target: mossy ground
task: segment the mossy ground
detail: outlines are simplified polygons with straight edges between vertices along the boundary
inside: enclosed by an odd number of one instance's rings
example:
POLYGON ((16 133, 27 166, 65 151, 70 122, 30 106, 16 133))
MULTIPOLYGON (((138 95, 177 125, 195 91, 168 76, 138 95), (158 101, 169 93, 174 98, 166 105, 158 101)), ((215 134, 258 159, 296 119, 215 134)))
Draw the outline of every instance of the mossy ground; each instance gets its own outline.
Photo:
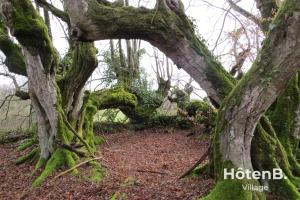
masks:
POLYGON ((228 179, 226 180, 219 181, 215 187, 208 196, 204 197, 199 200, 221 200, 219 199, 226 200, 231 200, 235 199, 242 200, 264 200, 266 199, 263 193, 248 191, 243 189, 243 185, 249 184, 253 184, 253 182, 251 181, 241 180, 233 179, 235 180, 228 179))

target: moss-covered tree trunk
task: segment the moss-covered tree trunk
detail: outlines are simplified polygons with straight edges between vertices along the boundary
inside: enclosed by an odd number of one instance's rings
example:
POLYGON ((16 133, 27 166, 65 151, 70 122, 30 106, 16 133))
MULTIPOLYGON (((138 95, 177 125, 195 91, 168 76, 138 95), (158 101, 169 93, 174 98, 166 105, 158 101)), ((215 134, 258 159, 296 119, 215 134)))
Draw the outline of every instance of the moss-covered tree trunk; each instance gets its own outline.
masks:
POLYGON ((6 22, 9 27, 12 34, 17 38, 21 45, 23 50, 29 83, 29 91, 32 102, 37 114, 37 121, 40 126, 38 126, 38 133, 41 150, 40 155, 41 159, 47 160, 54 150, 54 139, 57 133, 58 118, 56 104, 57 106, 57 98, 55 82, 55 68, 58 63, 58 56, 53 47, 49 38, 46 25, 39 22, 42 20, 38 15, 31 4, 27 1, 20 3, 13 1, 2 1, 2 12, 6 22), (32 38, 27 34, 35 31, 36 37, 39 36, 38 40, 32 38))
MULTIPOLYGON (((218 123, 217 130, 221 138, 220 144, 223 160, 230 160, 235 166, 247 169, 252 169, 250 153, 251 141, 256 125, 260 118, 269 107, 286 88, 291 78, 298 71, 298 60, 300 53, 298 50, 300 46, 297 41, 289 38, 297 38, 300 32, 298 28, 300 22, 299 18, 294 13, 300 8, 300 4, 295 1, 287 1, 281 9, 273 23, 276 26, 265 41, 261 52, 259 53, 258 58, 250 70, 237 85, 223 103, 219 113, 221 119, 218 123), (276 47, 271 54, 269 53, 271 45, 276 47)), ((299 102, 295 101, 296 105, 299 102)))
MULTIPOLYGON (((34 181, 33 186, 38 186, 49 176, 56 170, 65 166, 71 167, 75 165, 78 155, 93 156, 95 149, 94 139, 92 127, 93 118, 91 111, 85 109, 82 100, 83 95, 82 90, 88 78, 97 66, 96 51, 93 43, 88 43, 76 42, 71 45, 68 56, 69 62, 60 62, 59 56, 52 44, 47 27, 29 0, 19 1, 15 0, 13 1, 1 1, 1 8, 3 17, 13 36, 15 36, 21 46, 21 48, 15 44, 10 46, 15 49, 9 49, 5 52, 9 61, 22 49, 24 57, 20 54, 21 59, 26 65, 26 73, 21 73, 28 76, 30 98, 31 98, 36 113, 38 128, 39 146, 39 150, 33 150, 34 154, 39 154, 40 158, 36 166, 36 170, 44 165, 44 169, 39 177, 34 181), (65 73, 59 74, 57 69, 63 65, 65 73), (89 113, 92 117, 82 119, 80 122, 80 115, 89 115, 89 113), (91 127, 79 133, 82 126, 91 127), (81 146, 79 149, 75 149, 74 145, 81 146)), ((3 27, 3 39, 6 43, 11 41, 3 27)), ((22 160, 26 158, 34 157, 31 152, 30 156, 25 156, 22 160)), ((13 69, 15 69, 15 63, 10 62, 13 69)), ((1 49, 5 48, 4 44, 1 49)))

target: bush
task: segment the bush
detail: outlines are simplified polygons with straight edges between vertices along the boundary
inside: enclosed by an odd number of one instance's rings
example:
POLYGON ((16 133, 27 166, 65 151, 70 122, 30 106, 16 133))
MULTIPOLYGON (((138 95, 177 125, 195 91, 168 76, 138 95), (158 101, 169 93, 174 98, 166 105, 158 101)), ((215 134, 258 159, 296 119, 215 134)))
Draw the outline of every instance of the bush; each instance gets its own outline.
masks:
POLYGON ((177 116, 176 119, 176 124, 179 128, 184 129, 189 129, 193 127, 194 125, 192 122, 185 117, 181 116, 177 116))
POLYGON ((126 124, 122 123, 118 123, 114 122, 115 123, 103 122, 94 122, 93 129, 94 127, 94 132, 99 133, 113 133, 120 132, 122 130, 126 129, 128 126, 126 124))
POLYGON ((151 117, 149 121, 149 127, 166 127, 170 126, 175 127, 182 129, 188 129, 193 127, 193 123, 185 117, 181 116, 171 116, 161 115, 156 113, 156 114, 151 117))
POLYGON ((176 123, 176 116, 170 116, 162 115, 157 113, 151 117, 149 121, 149 124, 152 126, 166 126, 175 125, 176 123))
POLYGON ((206 133, 207 132, 212 132, 215 126, 215 122, 217 113, 216 111, 209 102, 204 100, 205 101, 197 100, 193 100, 186 105, 185 109, 188 113, 189 116, 191 116, 195 117, 196 121, 196 123, 204 125, 206 133))

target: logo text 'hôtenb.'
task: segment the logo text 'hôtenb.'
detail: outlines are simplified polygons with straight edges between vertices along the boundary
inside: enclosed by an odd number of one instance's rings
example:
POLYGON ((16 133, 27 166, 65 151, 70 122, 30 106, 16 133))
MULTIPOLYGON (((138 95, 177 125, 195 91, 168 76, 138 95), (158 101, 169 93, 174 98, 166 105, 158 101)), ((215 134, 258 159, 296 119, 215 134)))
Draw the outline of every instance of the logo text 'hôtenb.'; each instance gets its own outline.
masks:
POLYGON ((240 179, 238 180, 245 179, 252 179, 257 180, 261 179, 265 180, 266 179, 271 180, 269 179, 275 180, 286 179, 282 170, 283 169, 278 168, 274 168, 272 172, 270 171, 255 171, 247 169, 240 168, 236 169, 232 168, 229 170, 225 168, 224 171, 224 179, 240 179))

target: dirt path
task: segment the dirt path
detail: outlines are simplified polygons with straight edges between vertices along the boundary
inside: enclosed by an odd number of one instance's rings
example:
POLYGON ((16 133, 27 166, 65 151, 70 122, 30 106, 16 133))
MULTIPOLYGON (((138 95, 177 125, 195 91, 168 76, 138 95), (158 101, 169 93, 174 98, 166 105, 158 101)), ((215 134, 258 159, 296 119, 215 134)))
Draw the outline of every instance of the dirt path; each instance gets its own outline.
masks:
MULTIPOLYGON (((10 162, 20 154, 15 151, 15 144, 0 146, 0 199, 84 199, 110 199, 113 195, 118 193, 126 199, 131 200, 152 200, 169 199, 167 200, 186 199, 191 200, 207 194, 214 185, 213 180, 201 178, 193 178, 178 180, 178 177, 195 162, 196 162, 208 147, 208 141, 198 142, 192 138, 185 136, 188 132, 159 129, 161 130, 148 130, 136 132, 125 132, 105 135, 108 142, 101 147, 104 160, 104 165, 108 167, 107 171, 107 175, 101 183, 92 183, 81 177, 77 177, 70 175, 64 176, 54 181, 49 181, 40 188, 30 191, 32 164, 27 163, 18 167, 10 162)), ((84 174, 85 168, 81 168, 84 174)))

